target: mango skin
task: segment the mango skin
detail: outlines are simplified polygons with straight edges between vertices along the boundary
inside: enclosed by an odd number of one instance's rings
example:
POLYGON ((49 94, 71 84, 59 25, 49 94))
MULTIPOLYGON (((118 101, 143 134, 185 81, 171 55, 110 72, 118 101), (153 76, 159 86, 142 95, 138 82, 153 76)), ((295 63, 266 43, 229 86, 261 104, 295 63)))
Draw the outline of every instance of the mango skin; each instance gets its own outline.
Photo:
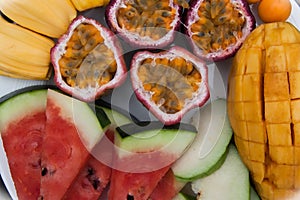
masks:
POLYGON ((234 57, 228 81, 228 92, 227 105, 229 120, 234 132, 234 137, 235 143, 243 161, 249 170, 256 189, 262 199, 276 199, 297 198, 300 194, 300 80, 300 33, 298 29, 288 22, 278 22, 274 23, 263 24, 257 27, 247 38, 240 49, 234 57))

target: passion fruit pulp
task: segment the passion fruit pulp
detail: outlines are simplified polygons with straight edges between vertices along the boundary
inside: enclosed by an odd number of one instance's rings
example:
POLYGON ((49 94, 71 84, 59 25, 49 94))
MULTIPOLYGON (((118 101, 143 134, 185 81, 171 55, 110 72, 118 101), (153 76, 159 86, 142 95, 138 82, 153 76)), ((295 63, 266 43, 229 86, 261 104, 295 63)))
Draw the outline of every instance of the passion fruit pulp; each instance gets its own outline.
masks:
MULTIPOLYGON (((156 48, 163 47, 171 43, 174 38, 174 32, 179 28, 180 22, 180 14, 183 8, 177 4, 177 0, 174 4, 173 0, 155 0, 151 1, 141 0, 111 0, 106 9, 106 18, 108 26, 115 32, 119 34, 123 39, 133 46, 139 47, 156 48)), ((186 4, 182 3, 180 4, 184 5, 186 4)))
POLYGON ((153 53, 148 51, 142 51, 135 54, 132 61, 130 70, 133 89, 138 99, 162 122, 167 125, 178 123, 182 119, 183 115, 193 108, 198 106, 202 106, 209 98, 208 79, 208 73, 206 64, 189 52, 181 47, 175 46, 168 50, 157 53, 153 53))
POLYGON ((126 79, 126 68, 120 45, 115 35, 111 31, 100 24, 93 19, 87 18, 83 16, 79 16, 70 25, 67 33, 60 38, 56 44, 51 50, 51 60, 54 67, 55 74, 54 78, 57 86, 64 91, 84 101, 91 101, 96 99, 106 92, 106 90, 119 86, 126 79))
POLYGON ((186 33, 190 39, 193 50, 194 53, 202 58, 212 61, 218 61, 223 60, 234 55, 251 31, 255 28, 256 24, 255 19, 246 1, 244 0, 191 0, 189 9, 187 12, 185 23, 186 27, 186 33))

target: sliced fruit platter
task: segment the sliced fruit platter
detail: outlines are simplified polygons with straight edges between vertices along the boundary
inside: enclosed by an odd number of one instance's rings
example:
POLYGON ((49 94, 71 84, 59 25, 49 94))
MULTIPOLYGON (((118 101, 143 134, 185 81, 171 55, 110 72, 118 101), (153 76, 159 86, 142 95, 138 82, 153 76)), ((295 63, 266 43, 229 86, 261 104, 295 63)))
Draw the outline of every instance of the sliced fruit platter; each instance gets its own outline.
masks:
POLYGON ((2 180, 0 187, 0 199, 89 200, 150 200, 203 199, 213 200, 274 199, 298 199, 300 195, 300 144, 299 127, 300 69, 300 9, 295 0, 190 0, 156 0, 152 1, 138 0, 54 0, 48 1, 22 0, 1 0, 0 5, 0 161, 0 172, 2 180))

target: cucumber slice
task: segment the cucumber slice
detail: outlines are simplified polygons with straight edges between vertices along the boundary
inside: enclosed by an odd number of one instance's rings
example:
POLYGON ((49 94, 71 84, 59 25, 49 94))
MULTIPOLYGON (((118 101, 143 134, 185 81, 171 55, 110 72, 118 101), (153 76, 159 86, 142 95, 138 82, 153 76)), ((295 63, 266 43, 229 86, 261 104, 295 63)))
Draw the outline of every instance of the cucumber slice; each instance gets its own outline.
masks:
POLYGON ((192 189, 197 195, 197 198, 203 200, 221 199, 224 200, 250 200, 250 183, 249 172, 246 167, 241 160, 236 148, 234 145, 230 144, 228 148, 229 148, 227 157, 225 161, 221 167, 216 171, 212 174, 206 177, 196 180, 191 183, 192 189))
POLYGON ((198 129, 198 133, 194 141, 191 146, 185 154, 177 161, 176 161, 172 167, 174 174, 179 178, 183 180, 190 181, 206 176, 212 173, 220 167, 223 163, 226 157, 226 150, 231 140, 233 133, 229 121, 226 110, 226 99, 218 99, 208 104, 202 108, 199 113, 194 116, 192 122, 198 129))

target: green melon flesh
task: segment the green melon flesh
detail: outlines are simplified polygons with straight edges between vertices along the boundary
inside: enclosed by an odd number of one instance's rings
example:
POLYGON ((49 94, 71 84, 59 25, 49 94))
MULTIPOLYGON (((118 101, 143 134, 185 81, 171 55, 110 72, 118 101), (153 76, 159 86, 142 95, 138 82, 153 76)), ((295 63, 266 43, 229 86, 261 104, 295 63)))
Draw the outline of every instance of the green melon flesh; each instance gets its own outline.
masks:
POLYGON ((226 156, 226 150, 228 145, 231 140, 233 134, 228 118, 226 110, 226 101, 223 99, 217 99, 208 104, 200 110, 200 114, 194 116, 193 121, 198 130, 197 136, 191 146, 185 154, 177 161, 176 161, 172 167, 174 174, 180 179, 188 181, 194 180, 208 175, 218 169, 222 164, 226 156))
POLYGON ((229 148, 228 154, 226 159, 222 166, 216 171, 210 175, 194 181, 191 183, 193 191, 197 194, 197 199, 206 200, 218 199, 227 200, 250 200, 250 183, 249 172, 246 167, 243 163, 239 155, 235 146, 230 143, 229 148))

